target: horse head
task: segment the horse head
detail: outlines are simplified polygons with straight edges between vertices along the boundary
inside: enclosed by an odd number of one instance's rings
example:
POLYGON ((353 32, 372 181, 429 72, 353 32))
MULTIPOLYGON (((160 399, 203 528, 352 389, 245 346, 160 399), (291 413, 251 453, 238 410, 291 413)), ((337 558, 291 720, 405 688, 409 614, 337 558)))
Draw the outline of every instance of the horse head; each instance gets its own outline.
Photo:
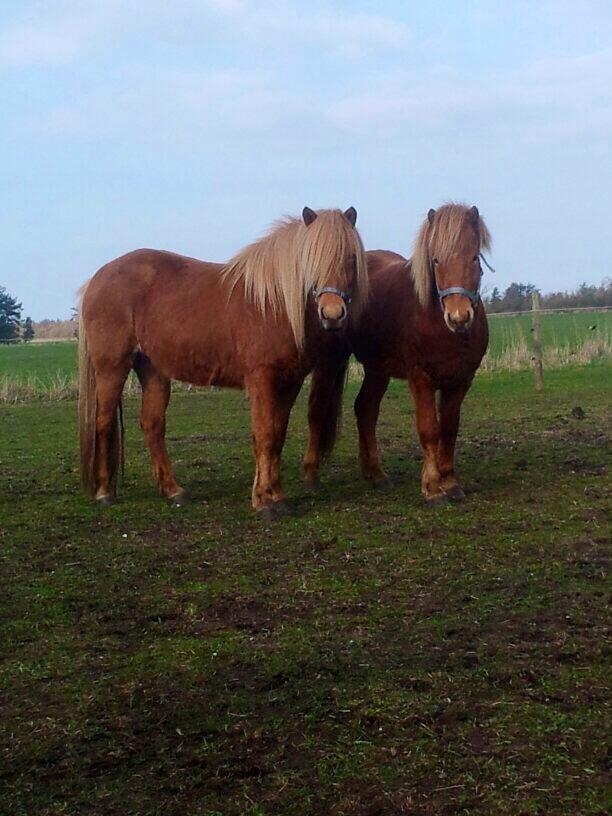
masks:
POLYGON ((302 260, 313 283, 311 291, 316 304, 320 323, 324 330, 332 332, 341 330, 346 326, 350 313, 362 306, 367 286, 364 250, 355 227, 357 215, 355 208, 350 206, 343 214, 340 210, 323 210, 318 213, 306 206, 301 214, 305 228, 302 249, 302 260))
POLYGON ((433 289, 436 293, 446 325, 452 332, 463 333, 469 330, 474 318, 475 310, 480 299, 480 286, 482 274, 481 251, 490 247, 490 234, 476 206, 469 207, 457 204, 445 204, 437 210, 430 209, 416 242, 412 268, 416 288, 423 305, 429 304, 433 289))

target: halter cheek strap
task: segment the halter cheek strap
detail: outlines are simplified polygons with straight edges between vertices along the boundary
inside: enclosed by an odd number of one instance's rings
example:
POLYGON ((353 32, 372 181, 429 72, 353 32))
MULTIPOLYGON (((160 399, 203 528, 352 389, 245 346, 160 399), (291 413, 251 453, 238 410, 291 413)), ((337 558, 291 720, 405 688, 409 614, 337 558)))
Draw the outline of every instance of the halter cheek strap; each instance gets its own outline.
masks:
POLYGON ((341 298, 347 306, 351 303, 352 298, 349 294, 335 287, 329 286, 325 286, 319 289, 314 288, 312 290, 315 301, 319 299, 322 294, 327 293, 335 294, 341 298))

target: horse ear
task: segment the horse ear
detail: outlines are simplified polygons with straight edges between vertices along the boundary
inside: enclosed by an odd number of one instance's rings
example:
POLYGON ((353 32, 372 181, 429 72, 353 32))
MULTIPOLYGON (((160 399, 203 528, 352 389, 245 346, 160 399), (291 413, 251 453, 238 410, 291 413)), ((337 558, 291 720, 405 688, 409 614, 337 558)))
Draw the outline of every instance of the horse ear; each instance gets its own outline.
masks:
POLYGON ((357 212, 355 208, 351 206, 343 213, 345 218, 348 220, 352 227, 355 227, 357 218, 357 212))
POLYGON ((436 212, 433 208, 428 211, 428 220, 430 224, 433 224, 436 212))
POLYGON ((306 226, 309 226, 317 217, 317 213, 309 207, 304 207, 302 214, 303 220, 306 226))
POLYGON ((469 215, 470 219, 475 225, 479 225, 480 216, 478 208, 473 205, 469 211, 469 215))

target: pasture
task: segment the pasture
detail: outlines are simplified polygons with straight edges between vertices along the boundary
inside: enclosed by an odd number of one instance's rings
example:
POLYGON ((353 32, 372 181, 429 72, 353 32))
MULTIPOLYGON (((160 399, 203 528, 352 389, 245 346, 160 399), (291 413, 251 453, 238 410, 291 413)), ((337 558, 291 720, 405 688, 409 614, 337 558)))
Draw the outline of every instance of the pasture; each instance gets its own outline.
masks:
MULTIPOLYGON (((75 394, 77 343, 70 341, 49 341, 41 343, 0 346, 0 402, 12 402, 25 398, 50 396, 64 398, 75 394)), ((546 365, 559 366, 575 360, 586 362, 601 356, 610 356, 612 349, 612 311, 603 312, 579 312, 542 315, 542 333, 546 365)), ((496 370, 524 368, 529 366, 532 347, 531 314, 489 317, 490 343, 484 366, 496 370)))
POLYGON ((73 341, 50 341, 38 343, 22 343, 14 345, 0 345, 0 378, 7 377, 13 378, 22 382, 33 381, 39 384, 43 388, 59 378, 71 380, 76 376, 77 356, 77 343, 73 341))
MULTIPOLYGON (((565 348, 577 352, 585 342, 597 339, 604 341, 608 347, 612 346, 612 311, 577 312, 541 314, 542 340, 544 348, 565 348)), ((531 351, 533 347, 532 318, 530 312, 506 317, 502 315, 489 315, 490 341, 488 355, 494 358, 499 358, 513 348, 524 343, 531 351)))
MULTIPOLYGON (((284 483, 295 514, 268 528, 249 509, 252 469, 248 404, 241 393, 215 390, 176 394, 169 412, 168 444, 179 477, 194 493, 191 505, 173 510, 155 494, 137 420, 138 401, 126 399, 127 468, 119 505, 101 512, 79 494, 74 401, 1 405, 0 540, 2 559, 0 699, 1 711, 0 809, 3 816, 125 814, 193 816, 442 816, 453 814, 568 816, 606 813, 609 662, 606 653, 609 542, 611 366, 604 361, 546 372, 545 392, 535 398, 531 371, 482 373, 466 400, 457 460, 469 495, 464 504, 434 511, 421 504, 419 489, 420 450, 404 385, 394 382, 383 404, 378 436, 392 484, 387 491, 372 491, 357 475, 355 430, 351 410, 357 384, 347 386, 344 433, 314 498, 301 489, 300 465, 306 434, 304 393, 294 409, 284 457, 284 483)), ((0 349, 3 371, 29 366, 39 348, 68 371, 74 345, 0 349)))

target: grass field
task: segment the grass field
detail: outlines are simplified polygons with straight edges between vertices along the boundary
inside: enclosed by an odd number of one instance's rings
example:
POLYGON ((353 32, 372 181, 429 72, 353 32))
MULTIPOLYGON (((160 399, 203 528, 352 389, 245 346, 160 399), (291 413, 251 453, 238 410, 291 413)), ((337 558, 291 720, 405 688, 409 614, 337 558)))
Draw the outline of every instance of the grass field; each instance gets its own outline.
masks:
POLYGON ((59 377, 72 380, 76 375, 77 359, 77 343, 73 341, 50 342, 9 345, 0 345, 0 377, 11 377, 24 381, 33 378, 42 384, 50 384, 59 377))
POLYGON ((463 816, 585 816, 608 813, 609 657, 608 651, 609 471, 611 368, 602 364, 551 371, 542 397, 534 398, 531 373, 491 373, 478 378, 466 402, 459 460, 468 494, 465 504, 432 512, 419 497, 420 456, 404 386, 394 383, 383 404, 379 436, 393 487, 375 492, 357 478, 351 404, 357 385, 348 386, 344 436, 314 498, 302 491, 298 464, 305 440, 305 401, 302 395, 294 413, 285 454, 285 483, 295 514, 266 529, 248 508, 252 473, 248 404, 241 394, 223 391, 177 395, 170 410, 168 435, 179 478, 192 488, 194 502, 181 510, 168 507, 154 494, 134 399, 127 399, 127 480, 120 504, 101 513, 79 495, 74 402, 43 402, 1 407, 0 540, 2 573, 0 662, 0 813, 4 816, 176 816, 463 816))
MULTIPOLYGON (((587 340, 602 338, 612 347, 612 311, 603 312, 582 312, 542 314, 541 318, 543 346, 576 350, 587 340)), ((533 347, 532 320, 531 313, 521 315, 505 316, 489 316, 490 338, 489 354, 496 359, 513 347, 525 342, 530 351, 533 347)))
MULTIPOLYGON (((77 346, 75 342, 47 342, 0 347, 0 392, 3 378, 23 383, 30 382, 40 390, 52 386, 62 395, 69 390, 65 387, 75 378, 77 346)), ((548 360, 549 364, 557 365, 578 353, 585 343, 600 343, 599 353, 603 352, 609 356, 612 348, 612 311, 606 312, 582 312, 546 315, 542 317, 543 342, 545 351, 553 349, 569 353, 548 360)), ((491 361, 499 361, 503 367, 519 368, 529 366, 532 345, 531 316, 527 314, 509 317, 494 316, 489 318, 491 336, 488 356, 491 361), (505 356, 507 365, 501 360, 505 356)))

